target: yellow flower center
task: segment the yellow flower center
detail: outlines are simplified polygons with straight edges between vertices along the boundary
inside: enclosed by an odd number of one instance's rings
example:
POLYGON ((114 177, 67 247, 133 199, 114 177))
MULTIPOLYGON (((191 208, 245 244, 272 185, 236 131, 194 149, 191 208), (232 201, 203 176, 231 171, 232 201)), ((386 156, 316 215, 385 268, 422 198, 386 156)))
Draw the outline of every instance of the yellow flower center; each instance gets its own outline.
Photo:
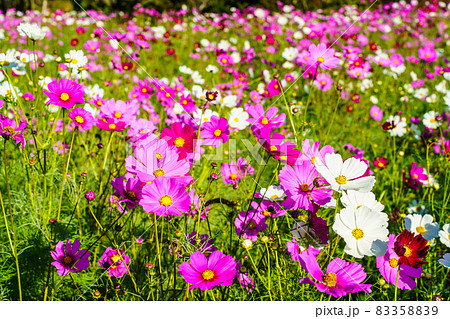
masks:
POLYGON ((352 232, 353 237, 358 240, 364 237, 364 233, 362 229, 358 228, 355 228, 352 232))
POLYGON ((270 149, 272 152, 277 151, 277 147, 273 145, 270 147, 270 149))
POLYGON ((276 195, 273 195, 269 198, 273 200, 279 198, 279 196, 275 194, 276 195))
POLYGON ((260 123, 261 121, 261 124, 266 125, 269 123, 268 119, 264 117, 265 118, 261 119, 260 123))
POLYGON ((72 59, 71 62, 73 64, 77 64, 78 63, 77 59, 72 59))
POLYGON ((236 180, 238 177, 238 175, 234 173, 232 173, 231 175, 230 173, 230 177, 232 180, 236 180))
POLYGON ((235 118, 234 120, 235 122, 239 122, 239 118, 235 118))
POLYGON ((69 100, 70 97, 69 96, 67 93, 62 93, 60 97, 62 101, 66 101, 69 100))
POLYGON ((223 62, 221 63, 225 63, 223 64, 227 63, 227 61, 224 57, 221 61, 223 62))
POLYGON ((159 201, 162 206, 167 206, 165 207, 172 205, 173 201, 172 197, 168 196, 169 195, 165 195, 161 197, 159 201))
POLYGON ((410 257, 412 253, 412 251, 408 246, 404 246, 405 250, 404 256, 406 257, 410 257))
POLYGON ((337 277, 335 273, 332 273, 330 272, 323 277, 323 281, 326 286, 331 287, 335 287, 337 283, 337 277))
POLYGON ((430 123, 435 123, 436 121, 434 118, 432 119, 430 119, 430 123))
POLYGON ((188 101, 187 100, 183 100, 182 103, 183 105, 187 105, 188 101))
POLYGON ((311 158, 311 162, 314 166, 315 164, 315 162, 316 158, 314 157, 311 158))
POLYGON ((418 226, 416 229, 416 230, 419 234, 423 234, 426 233, 426 229, 422 226, 418 226))
POLYGON ((162 158, 162 155, 160 153, 156 152, 155 155, 158 160, 162 158))
POLYGON ((78 115, 76 116, 75 117, 75 122, 77 122, 79 124, 83 124, 85 121, 83 117, 78 115))
POLYGON ((155 170, 153 174, 154 174, 155 177, 165 176, 165 171, 162 169, 159 168, 155 170))
POLYGON ((213 135, 217 137, 221 136, 222 132, 220 129, 216 129, 213 134, 215 134, 213 135))
POLYGON ((63 261, 65 261, 63 262, 67 265, 70 265, 72 261, 72 258, 69 256, 65 256, 63 261))
POLYGON ((95 50, 95 47, 93 46, 90 47, 91 50, 95 50))
POLYGON ((148 89, 147 91, 147 88, 142 88, 141 91, 143 93, 147 93, 148 89))
POLYGON ((108 129, 114 130, 116 127, 117 126, 113 123, 108 126, 110 128, 108 129))
POLYGON ((183 147, 185 143, 185 140, 183 138, 179 137, 177 137, 174 141, 174 145, 177 147, 183 147))
POLYGON ((326 84, 326 81, 321 81, 321 84, 324 85, 326 84))
POLYGON ((318 56, 317 61, 322 63, 326 60, 322 57, 319 57, 318 56))
POLYGON ((347 178, 345 176, 341 175, 340 175, 336 178, 336 182, 340 185, 343 185, 347 183, 347 178))
POLYGON ((122 115, 120 112, 115 112, 114 114, 114 118, 115 117, 119 119, 123 116, 122 115))
POLYGON ((209 93, 211 94, 208 94, 208 99, 210 100, 214 100, 214 98, 215 98, 213 94, 209 93))
POLYGON ((111 257, 111 261, 114 263, 118 262, 121 258, 119 254, 116 254, 111 257))
POLYGON ((206 280, 210 280, 214 278, 214 272, 211 270, 205 270, 202 274, 202 278, 206 280))
POLYGON ((391 258, 389 261, 389 265, 393 268, 399 267, 398 266, 399 264, 398 259, 394 258, 391 258))

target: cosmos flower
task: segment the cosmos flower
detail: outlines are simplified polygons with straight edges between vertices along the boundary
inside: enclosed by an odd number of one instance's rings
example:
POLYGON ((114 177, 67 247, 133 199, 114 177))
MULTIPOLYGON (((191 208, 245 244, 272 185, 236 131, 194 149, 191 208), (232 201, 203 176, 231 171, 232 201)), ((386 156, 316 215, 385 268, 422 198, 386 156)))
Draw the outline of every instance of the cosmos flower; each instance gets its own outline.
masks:
POLYGON ((269 107, 266 113, 264 110, 264 108, 261 104, 257 104, 252 107, 246 109, 251 118, 247 119, 250 124, 258 129, 267 128, 275 128, 280 126, 284 123, 286 115, 283 113, 277 116, 278 108, 274 107, 269 107))
POLYGON ((74 273, 83 271, 89 267, 89 260, 90 252, 85 249, 78 251, 80 247, 80 242, 76 239, 72 245, 69 239, 67 239, 66 244, 62 241, 61 241, 56 244, 55 251, 51 251, 51 256, 55 261, 51 263, 56 267, 58 275, 63 276, 67 275, 70 271, 74 273))
POLYGON ((84 90, 82 86, 74 81, 62 78, 58 81, 53 81, 48 84, 48 91, 43 91, 48 96, 49 100, 45 103, 48 105, 50 104, 62 107, 67 109, 71 109, 75 104, 81 104, 85 102, 84 95, 84 90))
POLYGON ((441 242, 446 246, 450 248, 450 224, 445 224, 439 232, 439 237, 441 242))
POLYGON ((327 47, 324 43, 320 43, 316 46, 315 44, 311 44, 308 49, 310 53, 310 57, 308 61, 312 67, 317 65, 322 69, 328 70, 337 67, 339 63, 339 59, 334 56, 335 50, 327 47))
POLYGON ((376 121, 381 121, 383 117, 383 112, 378 106, 374 105, 370 108, 370 114, 372 118, 376 121))
POLYGON ((361 258, 364 256, 377 256, 384 255, 386 251, 389 231, 388 230, 388 221, 385 214, 376 212, 365 206, 355 209, 350 206, 343 209, 336 215, 333 230, 344 239, 346 245, 345 252, 357 258, 361 258))
POLYGON ((0 114, 0 136, 6 140, 13 139, 16 145, 20 143, 23 150, 26 144, 24 135, 21 131, 27 127, 27 123, 25 120, 20 122, 18 126, 14 120, 0 114))
POLYGON ((325 154, 325 162, 323 162, 319 159, 316 159, 316 169, 325 179, 335 191, 341 192, 344 190, 357 190, 363 192, 367 192, 371 190, 375 183, 375 176, 363 176, 367 170, 367 164, 361 160, 353 157, 343 161, 340 154, 325 154))
POLYGON ((437 60, 438 56, 437 52, 434 49, 434 48, 427 46, 418 49, 418 52, 419 58, 427 62, 433 62, 437 60))
POLYGON ((192 127, 188 125, 184 125, 178 122, 174 122, 170 129, 166 128, 161 131, 161 138, 167 141, 169 145, 174 145, 179 155, 179 160, 185 159, 188 153, 193 153, 194 145, 196 137, 196 133, 192 127))
POLYGON ((228 121, 224 118, 220 118, 216 116, 212 116, 211 121, 207 122, 202 125, 203 129, 200 131, 200 135, 204 140, 204 145, 210 145, 214 147, 218 147, 221 143, 225 143, 228 141, 230 132, 229 130, 228 121))
POLYGON ((389 165, 389 161, 385 158, 381 156, 377 156, 373 161, 373 165, 382 170, 383 169, 384 169, 389 165))
POLYGON ((399 260, 400 258, 393 249, 396 235, 389 235, 388 249, 385 255, 377 257, 376 264, 381 274, 386 281, 387 282, 393 285, 397 285, 398 289, 403 289, 410 290, 416 288, 416 281, 412 278, 419 278, 423 272, 422 267, 416 268, 411 267, 406 264, 400 264, 399 260), (398 285, 397 282, 397 275, 398 277, 398 285))
POLYGON ((72 124, 76 127, 80 127, 84 129, 84 130, 88 130, 92 127, 95 122, 95 121, 91 113, 87 111, 82 108, 73 108, 69 113, 69 117, 73 120, 72 124))
POLYGON ((411 267, 416 268, 421 267, 421 265, 427 263, 423 260, 427 255, 429 246, 427 240, 423 238, 420 234, 416 235, 405 229, 402 233, 397 236, 395 241, 393 250, 399 257, 399 264, 406 264, 411 267))
POLYGON ((313 164, 309 161, 305 161, 298 164, 296 163, 293 167, 286 165, 280 172, 279 177, 281 186, 288 198, 283 202, 283 206, 289 209, 303 209, 313 211, 313 202, 322 205, 328 203, 331 199, 333 191, 330 189, 324 189, 319 187, 319 185, 323 185, 322 178, 316 170, 313 164))
POLYGON ((258 137, 258 142, 264 147, 266 151, 276 159, 281 161, 286 162, 290 165, 294 164, 300 154, 300 150, 296 149, 294 143, 288 140, 285 141, 285 136, 275 131, 273 131, 269 128, 263 128, 256 132, 256 127, 252 128, 254 134, 258 137))
POLYGON ((314 166, 316 162, 316 158, 321 160, 321 162, 325 162, 325 155, 329 153, 334 153, 334 149, 330 145, 326 145, 320 149, 319 148, 321 143, 318 141, 314 141, 311 146, 311 142, 309 139, 305 139, 302 143, 302 153, 298 160, 299 161, 310 161, 314 166))
POLYGON ((190 263, 184 261, 179 267, 179 272, 188 283, 192 285, 189 289, 199 288, 203 291, 211 289, 219 285, 226 286, 230 286, 233 282, 236 272, 236 261, 230 256, 228 256, 219 251, 214 251, 207 257, 201 252, 198 251, 190 255, 190 263))
POLYGON ((230 113, 228 120, 229 125, 231 128, 235 128, 239 130, 242 130, 246 128, 249 124, 248 120, 249 116, 250 115, 246 112, 245 112, 243 108, 233 108, 230 113))
POLYGON ((98 262, 103 269, 108 270, 108 275, 111 277, 121 278, 124 275, 128 273, 129 256, 125 255, 123 249, 115 250, 109 246, 105 251, 101 257, 98 262))
POLYGON ((247 268, 242 266, 241 262, 239 260, 236 266, 236 278, 244 289, 248 290, 251 294, 253 289, 255 288, 255 283, 253 279, 249 276, 247 268))
POLYGON ((154 213, 159 216, 163 216, 174 215, 181 216, 190 210, 190 199, 184 185, 179 183, 175 178, 163 178, 154 180, 153 182, 144 186, 142 193, 142 197, 140 204, 147 213, 154 213))
POLYGON ((267 188, 261 188, 260 192, 255 193, 255 197, 262 198, 266 200, 273 201, 282 201, 286 196, 286 195, 281 186, 271 185, 266 189, 267 188))
POLYGON ((126 202, 128 209, 132 209, 137 206, 142 198, 142 194, 143 184, 138 178, 134 178, 132 177, 128 178, 125 183, 124 178, 125 177, 121 176, 120 177, 112 179, 111 183, 115 191, 113 195, 119 198, 119 202, 126 202))
POLYGON ((361 284, 366 279, 367 275, 362 266, 355 262, 351 264, 346 261, 336 258, 329 263, 325 274, 321 269, 315 257, 319 254, 319 250, 312 247, 310 247, 299 255, 299 260, 302 266, 312 277, 315 281, 308 277, 300 279, 300 283, 314 285, 318 291, 326 293, 337 298, 353 293, 362 291, 366 293, 371 293, 371 284, 361 284))
POLYGON ((18 31, 20 36, 25 36, 34 41, 43 40, 45 37, 45 33, 36 23, 32 23, 32 24, 21 22, 17 28, 17 32, 18 31))
POLYGON ((370 192, 360 192, 353 190, 343 191, 340 200, 344 207, 350 207, 355 211, 363 206, 365 206, 369 208, 373 211, 381 213, 384 209, 384 205, 377 201, 374 193, 370 192))
POLYGON ((267 228, 267 224, 265 223, 266 217, 252 209, 248 211, 241 211, 238 216, 235 220, 235 224, 236 232, 238 236, 242 236, 244 239, 248 239, 252 241, 256 241, 259 233, 267 228))
POLYGON ((404 225, 407 230, 417 235, 419 234, 423 236, 428 242, 435 238, 439 236, 439 225, 437 222, 433 222, 433 216, 429 214, 421 215, 423 214, 411 214, 406 216, 404 220, 404 225))

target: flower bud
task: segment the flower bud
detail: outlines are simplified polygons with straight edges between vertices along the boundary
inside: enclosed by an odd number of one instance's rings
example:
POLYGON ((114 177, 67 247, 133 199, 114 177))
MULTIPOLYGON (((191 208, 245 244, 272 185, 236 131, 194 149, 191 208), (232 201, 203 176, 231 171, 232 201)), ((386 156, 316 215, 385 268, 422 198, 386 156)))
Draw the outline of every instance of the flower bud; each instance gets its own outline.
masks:
POLYGON ((94 192, 93 191, 89 191, 85 193, 85 197, 88 201, 92 201, 94 200, 96 196, 94 192))
POLYGON ((246 249, 250 249, 252 246, 252 241, 248 239, 245 239, 241 244, 242 248, 246 249))

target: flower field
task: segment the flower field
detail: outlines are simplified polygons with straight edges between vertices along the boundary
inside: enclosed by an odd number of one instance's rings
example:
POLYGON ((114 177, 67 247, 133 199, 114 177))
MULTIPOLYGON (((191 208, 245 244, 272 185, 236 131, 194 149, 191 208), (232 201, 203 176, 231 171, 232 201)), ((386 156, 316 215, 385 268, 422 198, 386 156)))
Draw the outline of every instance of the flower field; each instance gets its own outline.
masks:
POLYGON ((2 158, 0 192, 0 300, 91 300, 262 301, 288 300, 415 301, 448 300, 450 296, 450 136, 450 3, 433 1, 422 4, 414 0, 384 4, 368 1, 334 10, 302 11, 280 2, 276 11, 250 7, 225 13, 204 13, 194 8, 163 13, 136 4, 130 14, 89 11, 21 12, 11 9, 0 14, 0 153, 2 158))

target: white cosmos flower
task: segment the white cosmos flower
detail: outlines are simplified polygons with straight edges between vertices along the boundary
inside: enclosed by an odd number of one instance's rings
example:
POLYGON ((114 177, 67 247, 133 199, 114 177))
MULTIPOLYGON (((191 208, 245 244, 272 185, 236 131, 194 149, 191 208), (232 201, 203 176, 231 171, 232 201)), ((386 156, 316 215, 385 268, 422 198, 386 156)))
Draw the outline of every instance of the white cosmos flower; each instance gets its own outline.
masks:
POLYGON ((199 84, 204 84, 205 81, 201 75, 198 71, 194 71, 191 75, 191 77, 194 82, 194 83, 199 84))
POLYGON ((27 23, 20 23, 17 29, 20 35, 21 36, 25 36, 29 38, 34 41, 41 40, 45 38, 45 32, 35 23, 31 24, 27 23))
POLYGON ((445 224, 447 225, 444 225, 442 230, 440 231, 439 232, 439 237, 442 243, 448 247, 450 248, 450 224, 445 224))
POLYGON ((416 234, 421 234, 428 242, 435 238, 439 236, 439 226, 437 222, 433 222, 433 216, 429 214, 422 215, 420 214, 411 214, 406 216, 404 222, 405 229, 416 234))
POLYGON ((439 115, 434 111, 430 111, 426 113, 425 113, 422 121, 424 125, 425 126, 431 129, 435 129, 439 127, 440 123, 440 122, 436 120, 436 116, 439 115))
POLYGON ((228 123, 231 128, 235 128, 239 130, 243 130, 244 129, 250 124, 247 120, 249 118, 249 114, 242 108, 235 108, 233 109, 232 109, 230 114, 229 116, 228 123))
POLYGON ((184 74, 189 74, 189 75, 193 73, 193 70, 185 65, 181 65, 179 68, 179 71, 184 74))
POLYGON ((213 65, 208 65, 206 69, 207 72, 216 73, 219 71, 218 67, 217 67, 213 65))
POLYGON ((286 59, 288 61, 292 61, 298 56, 298 52, 296 48, 292 47, 287 47, 289 48, 285 48, 282 54, 282 57, 286 59))
POLYGON ((325 164, 320 159, 316 158, 316 169, 325 179, 330 185, 333 190, 340 192, 344 190, 357 190, 363 192, 367 192, 371 190, 375 183, 375 176, 363 176, 367 169, 367 164, 359 159, 351 157, 344 162, 340 154, 335 154, 329 153, 325 155, 325 164))
POLYGON ((377 201, 374 193, 370 192, 361 192, 353 190, 349 190, 346 192, 342 192, 342 195, 340 199, 342 204, 346 207, 350 207, 356 210, 363 206, 365 206, 376 212, 382 212, 384 208, 384 205, 377 201))
POLYGON ((388 223, 386 219, 379 213, 372 211, 367 207, 363 206, 356 211, 350 207, 344 208, 336 216, 335 222, 333 226, 333 230, 344 239, 345 243, 346 243, 345 252, 357 258, 361 258, 364 256, 382 256, 386 253, 389 230, 387 229, 388 223))
POLYGON ((84 52, 81 50, 70 50, 69 53, 65 53, 65 59, 68 60, 67 65, 70 68, 77 69, 81 67, 84 67, 88 62, 88 60, 86 56, 84 56, 84 52))
POLYGON ((389 132, 391 136, 399 136, 399 137, 403 136, 406 132, 406 125, 407 127, 406 118, 404 117, 400 118, 398 115, 392 116, 391 114, 387 120, 387 122, 393 123, 394 127, 395 128, 390 129, 389 132))
POLYGON ((443 258, 441 259, 439 259, 439 263, 445 267, 448 268, 450 268, 450 253, 446 253, 447 254, 443 255, 443 258))
POLYGON ((260 193, 263 199, 273 201, 282 201, 286 196, 286 195, 281 186, 271 185, 266 189, 267 188, 261 188, 260 193))
POLYGON ((220 102, 222 102, 222 105, 226 106, 231 108, 236 106, 237 104, 237 98, 239 98, 235 95, 230 95, 225 97, 224 97, 220 99, 220 102))

